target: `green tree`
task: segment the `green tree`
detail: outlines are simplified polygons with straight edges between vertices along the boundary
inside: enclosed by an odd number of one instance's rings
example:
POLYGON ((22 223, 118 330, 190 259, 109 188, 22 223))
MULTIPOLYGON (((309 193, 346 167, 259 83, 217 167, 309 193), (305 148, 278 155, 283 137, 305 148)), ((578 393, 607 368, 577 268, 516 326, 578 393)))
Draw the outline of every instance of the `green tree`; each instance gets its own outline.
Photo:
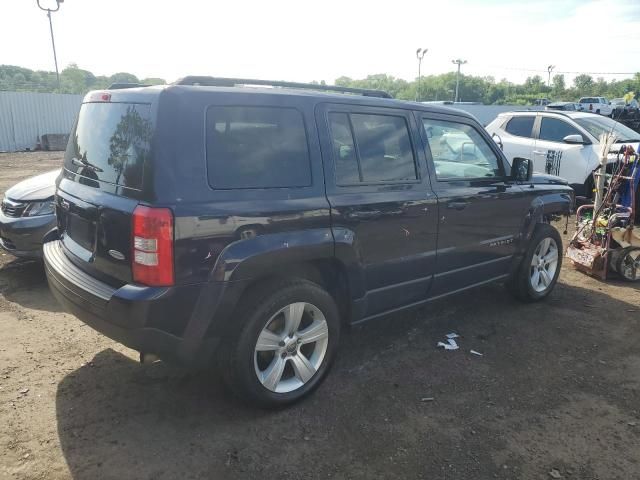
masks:
POLYGON ((148 77, 150 78, 145 78, 140 80, 140 83, 147 85, 164 85, 167 83, 165 79, 153 77, 148 77))
POLYGON ((580 95, 592 95, 594 88, 594 83, 593 79, 590 75, 582 74, 575 77, 573 82, 576 89, 580 95))
POLYGON ((563 74, 555 74, 552 79, 552 85, 551 92, 553 96, 557 98, 561 97, 564 93, 566 88, 565 78, 563 74))

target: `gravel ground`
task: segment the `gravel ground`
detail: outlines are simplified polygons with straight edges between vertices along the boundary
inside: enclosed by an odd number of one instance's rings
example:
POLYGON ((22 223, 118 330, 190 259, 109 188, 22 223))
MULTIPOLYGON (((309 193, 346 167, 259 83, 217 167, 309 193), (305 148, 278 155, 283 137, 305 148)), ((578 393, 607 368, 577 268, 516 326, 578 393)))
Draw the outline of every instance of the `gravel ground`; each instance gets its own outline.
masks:
MULTIPOLYGON (((321 478, 354 479, 413 478, 434 479, 640 479, 640 286, 611 281, 606 283, 584 276, 565 264, 555 293, 545 302, 527 306, 512 300, 498 284, 432 303, 425 308, 364 325, 345 335, 338 361, 326 382, 307 400, 284 411, 266 412, 244 407, 227 393, 218 379, 205 373, 190 373, 161 363, 139 366, 136 353, 105 338, 60 309, 48 291, 41 265, 0 255, 0 479, 170 479, 321 478), (444 352, 434 345, 451 331, 459 332, 461 350, 444 352)), ((60 166, 61 153, 0 154, 0 192, 22 178, 60 166)))

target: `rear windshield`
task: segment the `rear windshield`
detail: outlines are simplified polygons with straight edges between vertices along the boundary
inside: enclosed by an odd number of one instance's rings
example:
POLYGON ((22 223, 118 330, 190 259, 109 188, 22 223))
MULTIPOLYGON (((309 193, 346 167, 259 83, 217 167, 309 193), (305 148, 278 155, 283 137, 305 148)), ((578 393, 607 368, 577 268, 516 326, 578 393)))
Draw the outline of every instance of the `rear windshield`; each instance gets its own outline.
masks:
POLYGON ((311 174, 307 138, 302 114, 297 109, 280 107, 214 106, 207 109, 207 148, 206 152, 209 186, 218 189, 302 187, 311 185, 311 174))
POLYGON ((70 138, 65 155, 65 168, 81 176, 79 182, 90 186, 99 187, 98 181, 106 182, 141 190, 143 169, 149 155, 152 132, 152 125, 150 119, 150 104, 114 103, 85 103, 81 107, 76 127, 70 138))

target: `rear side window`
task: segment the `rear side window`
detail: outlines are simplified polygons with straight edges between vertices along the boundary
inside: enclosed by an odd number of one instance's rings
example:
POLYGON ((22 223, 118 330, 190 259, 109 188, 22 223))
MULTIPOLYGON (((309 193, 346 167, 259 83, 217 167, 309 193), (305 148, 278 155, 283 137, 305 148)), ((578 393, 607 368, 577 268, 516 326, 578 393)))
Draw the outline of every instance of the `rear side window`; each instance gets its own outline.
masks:
POLYGON ((302 187, 311 185, 310 161, 305 127, 301 112, 292 108, 276 107, 214 106, 207 109, 206 129, 207 147, 206 153, 208 180, 211 187, 218 189, 302 187))
POLYGON ((581 135, 577 129, 566 122, 562 120, 554 118, 543 117, 541 121, 539 139, 554 142, 563 142, 564 137, 568 135, 581 135))
POLYGON ((533 116, 514 116, 508 121, 506 125, 505 130, 509 133, 516 136, 525 137, 531 138, 535 117, 533 116))
POLYGON ((340 185, 351 185, 359 183, 398 182, 412 181, 418 179, 415 160, 406 119, 401 116, 365 114, 330 113, 329 118, 336 170, 336 182, 340 185))
POLYGON ((152 124, 150 120, 150 106, 146 104, 114 103, 107 102, 103 103, 86 103, 81 106, 76 126, 71 135, 65 155, 65 168, 80 176, 79 183, 99 188, 99 181, 120 185, 135 189, 142 189, 143 168, 149 156, 152 131, 152 124))

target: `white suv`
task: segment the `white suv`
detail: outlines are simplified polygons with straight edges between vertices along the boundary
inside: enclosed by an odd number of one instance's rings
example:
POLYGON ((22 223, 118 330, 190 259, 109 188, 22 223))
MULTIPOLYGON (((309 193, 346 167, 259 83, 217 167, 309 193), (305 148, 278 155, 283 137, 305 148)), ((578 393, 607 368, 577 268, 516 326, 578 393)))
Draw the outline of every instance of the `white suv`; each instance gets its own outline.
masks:
MULTIPOLYGON (((590 197, 593 189, 592 171, 599 165, 599 138, 603 133, 612 131, 616 133, 617 139, 614 149, 618 149, 624 144, 631 144, 638 151, 640 134, 610 118, 584 112, 525 111, 502 113, 485 128, 501 146, 505 155, 510 162, 516 157, 532 158, 535 172, 546 173, 562 177, 569 182, 578 196, 590 197)), ((610 162, 615 161, 613 157, 610 162)))
POLYGON ((581 106, 583 110, 588 112, 607 116, 611 116, 613 112, 613 108, 610 103, 605 97, 583 97, 578 102, 581 106))

